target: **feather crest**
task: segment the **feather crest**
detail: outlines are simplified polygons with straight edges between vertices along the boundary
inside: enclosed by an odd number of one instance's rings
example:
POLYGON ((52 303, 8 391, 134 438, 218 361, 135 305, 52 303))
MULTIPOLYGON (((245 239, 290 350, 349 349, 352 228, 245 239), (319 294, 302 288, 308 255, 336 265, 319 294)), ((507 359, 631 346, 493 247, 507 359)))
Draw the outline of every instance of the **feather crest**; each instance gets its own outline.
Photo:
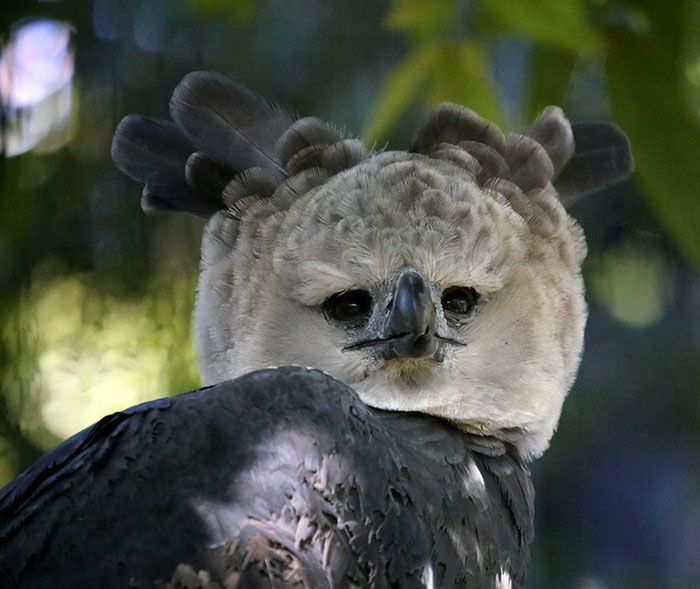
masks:
POLYGON ((286 174, 276 147, 278 139, 291 124, 291 116, 250 90, 220 75, 207 72, 192 72, 186 76, 176 88, 170 102, 170 112, 173 119, 199 150, 222 162, 230 162, 240 169, 258 167, 269 170, 278 180, 284 178, 286 174))
POLYGON ((121 171, 131 178, 142 182, 184 184, 184 163, 195 148, 173 122, 134 114, 126 116, 118 125, 113 139, 111 153, 114 162, 121 171))
POLYGON ((278 149, 282 163, 287 166, 292 158, 306 148, 319 145, 331 145, 343 139, 342 136, 329 125, 325 122, 315 117, 307 117, 299 120, 290 126, 280 138, 278 142, 278 149))
POLYGON ((629 141, 625 134, 615 124, 599 122, 579 123, 572 126, 575 148, 574 154, 556 178, 554 184, 561 197, 563 203, 568 205, 582 197, 624 179, 634 171, 634 162, 629 141))
POLYGON ((426 123, 416 136, 411 146, 411 151, 422 153, 426 153, 432 145, 442 142, 456 144, 464 140, 473 141, 487 145, 502 153, 505 147, 505 138, 498 127, 482 118, 468 108, 459 105, 448 103, 443 103, 437 107, 426 123))
POLYGON ((539 143, 544 149, 552 162, 555 174, 562 170, 574 153, 575 146, 571 125, 565 116, 561 108, 553 106, 549 106, 539 115, 535 121, 524 133, 539 143))

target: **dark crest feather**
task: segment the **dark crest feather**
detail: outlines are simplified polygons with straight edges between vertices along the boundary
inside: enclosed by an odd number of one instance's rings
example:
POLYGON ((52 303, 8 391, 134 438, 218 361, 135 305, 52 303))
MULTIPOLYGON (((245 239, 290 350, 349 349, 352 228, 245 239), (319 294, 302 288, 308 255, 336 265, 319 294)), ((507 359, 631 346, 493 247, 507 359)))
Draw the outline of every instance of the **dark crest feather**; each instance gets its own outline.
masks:
POLYGON ((145 184, 142 197, 142 207, 146 213, 187 211, 205 217, 227 206, 222 199, 223 189, 234 175, 249 168, 262 168, 278 183, 286 177, 277 149, 277 141, 291 123, 290 116, 253 92, 217 74, 202 72, 194 72, 186 76, 174 91, 170 106, 174 122, 133 115, 124 118, 116 130, 112 146, 112 156, 118 168, 130 177, 145 184))
POLYGON ((572 126, 575 148, 574 154, 555 180, 554 184, 558 191, 564 204, 570 204, 582 197, 622 180, 634 171, 634 162, 629 141, 626 135, 615 124, 602 122, 592 123, 579 123, 572 126))
POLYGON ((544 147, 534 139, 528 136, 519 134, 510 134, 507 139, 504 157, 509 166, 508 180, 519 186, 525 192, 537 188, 542 188, 553 179, 554 171, 553 165, 544 147))
POLYGON ((187 160, 185 168, 185 176, 187 184, 195 193, 199 194, 208 201, 221 203, 221 196, 227 184, 240 170, 235 169, 223 164, 201 152, 193 152, 187 160))
POLYGON ((206 195, 193 192, 186 186, 154 184, 147 183, 142 191, 141 206, 144 212, 148 214, 156 214, 180 212, 188 212, 206 218, 222 208, 220 195, 215 198, 210 198, 206 195))
POLYGON ((482 169, 478 177, 481 183, 499 177, 508 180, 525 192, 553 182, 563 204, 569 204, 578 198, 624 179, 634 170, 634 164, 628 139, 620 129, 609 123, 581 123, 571 125, 559 107, 547 107, 531 126, 521 134, 512 134, 505 138, 496 126, 486 121, 467 108, 447 103, 438 106, 413 141, 412 151, 441 157, 457 162, 450 151, 436 150, 437 146, 445 143, 458 145, 481 164, 482 169))
POLYGON ((479 162, 481 169, 479 177, 482 181, 491 178, 505 178, 508 172, 508 165, 503 158, 503 155, 490 146, 473 141, 466 140, 460 141, 458 145, 479 162))
POLYGON ((111 152, 113 160, 119 169, 133 179, 143 182, 166 184, 184 184, 183 170, 185 161, 193 150, 193 146, 176 125, 170 121, 155 119, 139 115, 127 115, 119 124, 115 132, 111 152))
POLYGON ((291 116, 250 90, 220 75, 207 72, 194 72, 187 75, 176 88, 170 102, 170 112, 173 119, 199 150, 222 162, 233 162, 238 169, 257 167, 269 170, 278 180, 287 176, 276 149, 277 141, 291 123, 291 116))
POLYGON ((459 105, 448 103, 443 103, 437 107, 426 123, 416 136, 411 146, 411 151, 422 153, 427 153, 432 145, 439 143, 446 143, 457 144, 461 141, 467 140, 485 144, 492 147, 499 152, 503 152, 505 145, 505 139, 498 127, 482 118, 468 108, 459 105))
POLYGON ((356 139, 345 139, 328 146, 323 152, 322 165, 330 174, 334 174, 352 167, 369 157, 369 152, 361 141, 356 139))
POLYGON ((278 142, 278 149, 281 160, 286 167, 292 158, 306 148, 314 146, 331 145, 342 140, 342 136, 329 125, 325 122, 315 117, 307 117, 299 120, 290 126, 280 138, 278 142))
POLYGON ((230 209, 235 207, 240 209, 240 201, 249 197, 255 197, 256 199, 265 198, 271 196, 277 187, 277 183, 274 177, 270 175, 269 170, 262 168, 251 168, 234 177, 225 187, 222 198, 227 207, 230 209))
POLYGON ((537 141, 543 147, 552 163, 555 174, 559 172, 570 159, 575 151, 575 145, 571 125, 560 107, 549 106, 539 115, 535 121, 523 134, 537 141))
POLYGON ((431 157, 453 162, 459 167, 469 171, 475 176, 480 177, 483 173, 483 169, 480 161, 471 153, 466 149, 460 145, 459 146, 447 143, 438 143, 432 147, 428 153, 431 157))
POLYGON ((208 194, 201 195, 190 188, 186 182, 185 172, 186 164, 194 147, 174 122, 137 115, 129 115, 122 120, 116 130, 112 145, 112 158, 119 169, 133 179, 144 183, 141 202, 143 210, 148 214, 186 211, 203 216, 208 216, 221 207, 220 200, 208 194))

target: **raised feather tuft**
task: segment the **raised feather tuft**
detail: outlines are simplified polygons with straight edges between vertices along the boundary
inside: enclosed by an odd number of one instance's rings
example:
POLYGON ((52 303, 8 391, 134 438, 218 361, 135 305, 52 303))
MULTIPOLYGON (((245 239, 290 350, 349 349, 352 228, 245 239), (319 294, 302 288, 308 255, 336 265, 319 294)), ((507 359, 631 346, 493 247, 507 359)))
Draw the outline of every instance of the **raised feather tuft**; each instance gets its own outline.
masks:
POLYGON ((287 166, 291 159, 303 150, 312 146, 323 146, 332 145, 343 139, 342 136, 329 125, 325 122, 315 117, 306 117, 299 120, 292 124, 279 139, 278 144, 278 149, 282 163, 287 166))
POLYGON ((467 140, 485 144, 502 153, 505 146, 505 139, 499 128, 492 123, 487 121, 468 108, 459 105, 448 103, 443 103, 438 106, 418 133, 411 145, 411 151, 422 153, 427 153, 432 145, 439 143, 448 143, 457 144, 461 141, 467 140))
POLYGON ((554 184, 564 205, 569 205, 580 198, 621 180, 630 175, 634 169, 634 162, 629 141, 626 135, 615 124, 600 122, 574 124, 572 128, 575 146, 574 154, 556 178, 554 184))
POLYGON ((170 102, 170 112, 173 119, 185 133, 197 149, 222 162, 233 162, 240 170, 256 167, 268 170, 278 180, 284 179, 286 173, 277 150, 277 141, 292 122, 291 117, 284 111, 250 90, 220 75, 208 72, 192 72, 186 76, 176 88, 170 102))

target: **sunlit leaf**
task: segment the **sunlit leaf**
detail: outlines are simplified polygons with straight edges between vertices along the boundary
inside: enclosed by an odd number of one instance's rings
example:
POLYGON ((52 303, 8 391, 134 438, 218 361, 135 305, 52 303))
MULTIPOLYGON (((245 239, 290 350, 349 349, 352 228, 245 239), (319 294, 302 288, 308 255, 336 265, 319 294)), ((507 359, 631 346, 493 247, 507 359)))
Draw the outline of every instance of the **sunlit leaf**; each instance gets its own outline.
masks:
POLYGON ((411 104, 440 60, 441 55, 440 46, 433 43, 428 43, 420 46, 411 53, 407 57, 390 75, 379 97, 376 108, 369 118, 364 130, 363 135, 369 144, 380 140, 411 104))
POLYGON ((667 260, 662 251, 651 242, 634 239, 616 245, 598 256, 592 263, 594 268, 589 277, 593 293, 605 306, 612 317, 621 322, 635 327, 645 327, 653 324, 661 318, 665 306, 671 298, 673 291, 674 279, 667 260))
POLYGON ((100 292, 88 279, 74 276, 36 282, 20 302, 18 317, 22 324, 4 334, 5 343, 11 354, 11 370, 6 374, 4 383, 8 390, 21 389, 21 397, 13 406, 22 426, 32 437, 44 427, 61 440, 109 413, 169 393, 195 388, 199 382, 191 339, 193 276, 171 276, 166 289, 154 281, 153 292, 143 298, 125 299, 100 292), (9 346, 6 339, 13 333, 33 335, 16 346, 9 346), (29 411, 19 405, 32 398, 39 408, 29 411))
POLYGON ((682 2, 653 3, 643 2, 655 27, 653 36, 616 28, 608 30, 608 76, 615 116, 630 138, 637 164, 637 176, 646 188, 645 193, 649 204, 660 222, 694 263, 700 266, 700 211, 698 190, 700 186, 700 119, 688 112, 684 90, 683 51, 683 26, 686 12, 682 2))
POLYGON ((491 27, 500 27, 509 32, 516 32, 534 41, 577 52, 593 52, 600 47, 599 34, 589 20, 585 4, 582 0, 532 0, 525 2, 521 0, 481 0, 480 5, 485 25, 491 27))

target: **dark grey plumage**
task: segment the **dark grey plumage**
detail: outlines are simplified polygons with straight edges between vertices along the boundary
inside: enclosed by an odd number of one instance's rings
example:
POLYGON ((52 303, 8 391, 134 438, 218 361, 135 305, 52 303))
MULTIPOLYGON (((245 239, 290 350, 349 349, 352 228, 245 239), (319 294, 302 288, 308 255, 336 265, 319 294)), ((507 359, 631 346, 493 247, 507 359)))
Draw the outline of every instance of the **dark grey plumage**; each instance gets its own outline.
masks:
POLYGON ((233 381, 173 398, 146 403, 107 417, 60 445, 0 493, 0 576, 4 587, 149 587, 176 579, 181 586, 224 587, 496 587, 497 571, 509 576, 515 588, 523 586, 532 529, 533 493, 528 468, 511 446, 491 439, 468 436, 440 420, 425 415, 379 411, 368 408, 350 388, 318 371, 289 367, 252 373, 233 381), (186 578, 210 579, 207 583, 186 585, 186 578))
POLYGON ((220 75, 208 72, 192 72, 186 76, 175 89, 170 102, 170 113, 173 119, 197 148, 222 162, 234 161, 240 169, 259 167, 269 170, 281 179, 286 175, 276 148, 277 140, 292 122, 291 117, 285 112, 250 90, 220 75))
POLYGON ((220 75, 207 72, 194 72, 187 75, 174 91, 169 109, 174 122, 133 115, 125 117, 116 129, 112 147, 112 158, 119 169, 132 178, 145 184, 141 205, 147 213, 186 211, 207 217, 226 206, 222 200, 223 189, 235 175, 246 169, 261 168, 279 182, 286 174, 276 142, 292 123, 291 117, 283 110, 251 91, 220 75))
POLYGON ((554 183, 560 195, 563 204, 568 205, 582 197, 626 178, 635 169, 629 139, 616 125, 605 122, 591 122, 571 125, 576 148, 572 157, 557 176, 554 183))

